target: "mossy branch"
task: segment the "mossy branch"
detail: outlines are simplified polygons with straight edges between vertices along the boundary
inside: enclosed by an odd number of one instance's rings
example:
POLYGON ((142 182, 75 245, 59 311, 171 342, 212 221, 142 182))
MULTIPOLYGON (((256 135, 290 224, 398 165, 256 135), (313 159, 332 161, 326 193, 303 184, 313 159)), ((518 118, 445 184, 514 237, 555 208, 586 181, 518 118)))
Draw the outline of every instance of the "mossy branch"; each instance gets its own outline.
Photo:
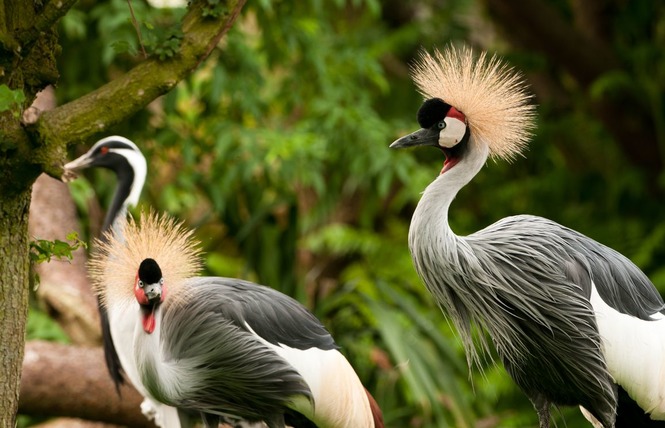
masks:
POLYGON ((48 163, 42 164, 44 172, 54 177, 59 177, 62 172, 63 155, 67 146, 84 142, 92 136, 131 116, 155 99, 170 90, 208 57, 211 52, 235 22, 246 0, 231 0, 226 2, 225 12, 216 19, 205 18, 202 13, 203 2, 194 2, 182 21, 183 39, 178 53, 171 59, 164 61, 154 58, 150 58, 139 64, 124 75, 108 83, 94 91, 69 103, 43 113, 35 123, 28 126, 29 130, 40 144, 44 152, 40 158, 48 163))
POLYGON ((43 32, 53 27, 73 6, 78 0, 50 0, 44 7, 38 15, 32 26, 21 31, 17 38, 18 42, 22 45, 29 44, 36 40, 40 35, 43 32))

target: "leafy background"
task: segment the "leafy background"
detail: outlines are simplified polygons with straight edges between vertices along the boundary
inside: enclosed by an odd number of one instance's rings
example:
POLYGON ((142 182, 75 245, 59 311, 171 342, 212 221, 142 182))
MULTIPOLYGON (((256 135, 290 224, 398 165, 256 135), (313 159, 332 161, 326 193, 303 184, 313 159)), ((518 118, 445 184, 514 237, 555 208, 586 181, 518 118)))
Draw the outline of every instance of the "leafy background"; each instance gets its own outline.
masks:
MULTIPOLYGON (((438 151, 390 151, 387 146, 396 138, 417 128, 414 114, 422 101, 408 77, 409 65, 420 48, 442 47, 451 42, 482 46, 498 52, 524 73, 532 84, 539 113, 538 131, 524 157, 509 163, 492 161, 458 197, 451 210, 451 225, 458 234, 468 234, 506 216, 521 213, 543 215, 578 230, 632 258, 665 292, 663 175, 652 176, 626 156, 625 149, 594 113, 593 101, 626 90, 641 100, 660 147, 665 149, 665 63, 662 50, 665 34, 663 7, 656 2, 612 2, 616 14, 608 19, 616 37, 610 41, 625 71, 604 74, 587 86, 580 85, 546 55, 530 51, 499 31, 480 0, 422 0, 405 7, 401 2, 372 0, 256 1, 247 3, 242 16, 219 50, 192 76, 134 118, 111 131, 136 141, 149 161, 149 175, 140 206, 152 206, 186 220, 201 240, 209 274, 246 278, 278 289, 301 300, 325 323, 380 404, 389 427, 537 427, 536 415, 527 399, 515 388, 501 367, 488 361, 482 371, 469 373, 459 340, 414 273, 406 243, 410 218, 422 190, 436 176, 443 160, 438 151), (555 93, 543 89, 542 76, 557 84, 555 93)), ((141 60, 142 53, 126 0, 82 1, 61 22, 62 53, 58 101, 64 103, 96 88, 141 60)), ((167 60, 175 54, 183 8, 160 8, 135 0, 132 4, 146 50, 167 60)), ((107 171, 93 171, 71 186, 89 237, 98 233, 101 207, 107 206, 115 185, 107 171)), ((44 313, 32 308, 28 337, 66 340, 44 313)), ((576 408, 554 412, 558 426, 587 426, 576 408)), ((570 17, 574 2, 551 0, 545 3, 570 17)), ((632 141, 629 150, 642 151, 642 141, 632 141)))

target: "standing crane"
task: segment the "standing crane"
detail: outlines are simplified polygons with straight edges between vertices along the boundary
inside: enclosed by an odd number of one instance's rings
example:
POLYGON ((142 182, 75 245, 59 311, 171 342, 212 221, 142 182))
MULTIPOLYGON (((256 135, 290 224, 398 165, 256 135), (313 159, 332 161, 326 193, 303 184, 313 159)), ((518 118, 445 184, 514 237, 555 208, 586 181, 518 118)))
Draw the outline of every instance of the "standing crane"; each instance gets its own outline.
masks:
MULTIPOLYGON (((147 166, 145 158, 137 146, 131 141, 124 137, 118 136, 110 136, 97 141, 86 153, 65 165, 63 179, 68 180, 75 178, 77 173, 87 168, 98 167, 109 169, 116 175, 117 183, 112 202, 105 216, 101 231, 103 237, 105 232, 111 230, 117 222, 124 221, 128 209, 137 205, 147 174, 147 166)), ((101 327, 105 359, 108 370, 118 392, 124 380, 119 359, 110 335, 108 316, 106 311, 98 299, 98 307, 100 315, 101 327)))
MULTIPOLYGON (((113 198, 104 220, 101 231, 101 240, 106 239, 108 233, 113 232, 119 238, 129 209, 137 205, 147 174, 147 162, 139 148, 130 140, 121 136, 109 136, 98 141, 83 155, 65 165, 63 179, 68 180, 74 179, 82 170, 98 167, 109 169, 116 175, 117 183, 113 198)), ((131 383, 138 389, 140 384, 138 378, 131 378, 135 370, 126 368, 134 363, 128 360, 121 361, 114 345, 107 311, 98 297, 98 307, 100 316, 103 346, 107 368, 118 392, 125 381, 122 371, 129 374, 131 383)), ((153 419, 158 426, 165 428, 180 428, 180 420, 176 409, 155 402, 149 398, 145 398, 141 406, 142 411, 149 419, 153 419)), ((249 428, 263 426, 231 418, 226 418, 222 421, 235 427, 249 428)), ((139 390, 143 396, 148 397, 146 392, 139 390)))
POLYGON ((471 49, 450 47, 433 55, 424 52, 413 69, 413 78, 425 100, 417 114, 420 130, 396 140, 390 147, 434 146, 441 150, 446 158, 440 175, 426 188, 412 217, 408 242, 416 270, 435 300, 452 320, 462 339, 469 364, 479 361, 479 351, 489 350, 484 336, 473 342, 470 325, 479 325, 488 332, 508 373, 533 404, 538 414, 541 428, 550 427, 550 405, 580 405, 588 419, 597 427, 609 428, 619 424, 625 407, 639 408, 644 425, 633 421, 630 427, 645 426, 653 420, 665 421, 665 304, 652 283, 630 260, 617 252, 575 231, 544 218, 526 215, 508 217, 468 236, 457 236, 448 225, 449 207, 457 193, 479 172, 489 157, 510 159, 525 147, 533 130, 535 113, 522 77, 495 56, 475 55, 471 49), (618 396, 623 398, 617 418, 618 396))
POLYGON ((216 427, 220 416, 229 414, 251 421, 263 420, 271 428, 285 428, 285 414, 296 412, 320 428, 383 428, 381 411, 323 325, 297 301, 273 289, 238 279, 197 276, 202 261, 191 232, 167 217, 151 214, 142 216, 140 223, 131 220, 126 223, 121 234, 108 234, 91 260, 89 268, 94 287, 109 314, 112 337, 120 358, 135 363, 125 368, 130 379, 138 379, 140 390, 156 401, 178 408, 183 422, 194 415, 200 415, 206 427, 216 427))

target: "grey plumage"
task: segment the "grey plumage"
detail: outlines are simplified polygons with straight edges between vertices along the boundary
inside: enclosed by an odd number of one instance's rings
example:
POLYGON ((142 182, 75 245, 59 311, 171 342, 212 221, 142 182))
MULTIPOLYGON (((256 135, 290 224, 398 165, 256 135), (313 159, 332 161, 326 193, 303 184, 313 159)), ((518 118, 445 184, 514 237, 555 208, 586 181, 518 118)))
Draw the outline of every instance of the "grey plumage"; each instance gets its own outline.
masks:
POLYGON ((335 342, 319 321, 294 300, 272 289, 236 279, 212 277, 196 277, 188 280, 182 285, 186 300, 163 305, 162 332, 165 362, 177 361, 179 369, 208 380, 217 379, 215 383, 193 381, 197 384, 206 384, 205 388, 186 390, 167 399, 154 395, 157 399, 178 407, 196 409, 206 413, 218 413, 222 410, 249 419, 261 420, 268 415, 280 415, 293 395, 302 395, 311 398, 311 393, 306 383, 294 368, 257 338, 257 334, 274 345, 281 344, 300 349, 316 347, 323 349, 336 349, 335 342))

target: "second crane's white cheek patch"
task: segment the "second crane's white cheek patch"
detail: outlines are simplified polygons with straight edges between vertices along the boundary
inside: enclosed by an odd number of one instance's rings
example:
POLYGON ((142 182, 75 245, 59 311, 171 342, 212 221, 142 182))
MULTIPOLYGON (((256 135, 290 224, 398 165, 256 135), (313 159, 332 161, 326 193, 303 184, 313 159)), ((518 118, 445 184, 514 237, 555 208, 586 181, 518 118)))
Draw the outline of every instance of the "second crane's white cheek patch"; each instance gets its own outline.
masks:
POLYGON ((458 119, 450 117, 446 117, 444 120, 446 124, 445 128, 441 130, 439 137, 439 146, 447 148, 452 148, 462 140, 466 132, 466 124, 458 119))

